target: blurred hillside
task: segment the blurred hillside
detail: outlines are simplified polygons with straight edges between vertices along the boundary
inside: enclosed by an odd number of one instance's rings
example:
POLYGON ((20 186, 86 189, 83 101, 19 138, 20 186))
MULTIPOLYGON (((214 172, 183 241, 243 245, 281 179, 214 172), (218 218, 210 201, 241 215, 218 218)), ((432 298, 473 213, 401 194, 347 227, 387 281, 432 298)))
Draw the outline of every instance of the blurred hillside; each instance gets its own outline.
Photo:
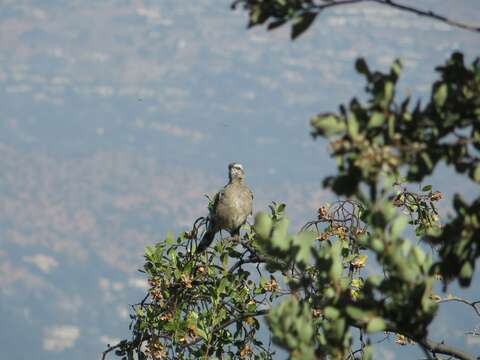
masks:
MULTIPOLYGON (((479 53, 480 36, 376 6, 354 6, 325 14, 304 37, 291 44, 287 28, 267 34, 263 29, 245 30, 246 14, 229 11, 229 1, 70 0, 0 0, 0 236, 0 336, 8 347, 1 352, 0 359, 97 359, 105 344, 128 334, 128 305, 139 300, 145 285, 137 268, 141 266, 143 248, 171 231, 178 233, 207 211, 204 195, 216 191, 225 181, 227 164, 234 160, 245 164, 248 182, 255 193, 255 209, 264 208, 270 200, 285 201, 296 226, 313 215, 318 206, 332 197, 321 189, 320 179, 334 171, 325 143, 315 142, 309 137, 308 118, 318 112, 331 110, 362 91, 363 84, 352 68, 355 57, 364 56, 374 66, 386 68, 395 57, 402 57, 406 64, 401 86, 415 96, 427 96, 435 68, 455 49, 462 49, 470 60, 479 53)), ((472 23, 479 20, 480 6, 477 0, 449 1, 421 1, 441 12, 472 23)), ((444 171, 434 182, 446 193, 475 191, 472 184, 457 184, 451 174, 444 171)), ((468 311, 457 313, 457 328, 467 331, 475 326, 468 311)), ((395 358, 395 346, 387 343, 381 351, 386 360, 395 358)), ((455 335, 469 347, 479 346, 459 333, 455 335)), ((446 314, 438 328, 447 331, 449 318, 446 314)), ((470 292, 480 298, 478 285, 470 292)))

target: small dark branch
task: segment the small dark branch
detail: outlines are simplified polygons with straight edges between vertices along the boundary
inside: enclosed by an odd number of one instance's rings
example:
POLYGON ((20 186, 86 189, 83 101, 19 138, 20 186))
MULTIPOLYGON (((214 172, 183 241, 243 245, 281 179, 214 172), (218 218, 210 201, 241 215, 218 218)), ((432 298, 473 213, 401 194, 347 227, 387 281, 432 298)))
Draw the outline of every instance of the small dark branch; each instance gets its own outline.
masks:
POLYGON ((476 329, 475 329, 472 331, 465 332, 465 335, 469 335, 477 337, 480 336, 480 332, 476 329))
POLYGON ((311 9, 314 10, 321 10, 337 6, 348 5, 362 2, 369 1, 369 0, 341 0, 337 1, 329 1, 328 3, 316 4, 312 4, 307 10, 311 9))
POLYGON ((256 255, 257 254, 257 250, 250 244, 246 242, 240 242, 241 247, 242 246, 249 251, 252 255, 256 255))
MULTIPOLYGON (((215 327, 212 332, 214 333, 226 328, 232 324, 238 321, 251 317, 263 316, 267 314, 269 310, 265 309, 266 310, 259 310, 255 312, 249 313, 243 313, 238 316, 227 321, 215 327)), ((189 347, 194 345, 198 343, 204 339, 200 337, 197 337, 196 339, 190 342, 183 345, 182 347, 189 347)))
POLYGON ((458 359, 463 360, 476 360, 476 358, 469 354, 457 348, 447 345, 442 342, 436 342, 426 339, 417 341, 420 345, 428 350, 434 354, 440 354, 452 356, 458 359))
POLYGON ((107 355, 107 354, 123 345, 123 343, 121 342, 113 346, 109 346, 108 349, 102 352, 102 356, 101 360, 105 360, 107 355))
POLYGON ((350 352, 345 359, 346 360, 356 360, 355 354, 359 353, 363 351, 363 348, 362 347, 354 351, 350 351, 350 352))
POLYGON ((438 303, 455 302, 459 302, 470 306, 474 309, 475 313, 480 317, 480 310, 478 306, 479 304, 480 306, 480 301, 477 301, 471 302, 465 299, 457 297, 446 297, 448 298, 441 299, 436 302, 438 303))
MULTIPOLYGON (((345 360, 355 360, 355 354, 359 353, 364 351, 364 346, 365 348, 364 342, 361 347, 358 349, 354 351, 350 351, 348 355, 345 358, 345 360)), ((389 338, 389 334, 387 332, 387 335, 383 338, 379 340, 372 343, 373 344, 378 344, 382 343, 389 338)))
POLYGON ((432 354, 427 347, 420 343, 419 344, 419 345, 422 350, 425 354, 427 360, 434 360, 432 354))
POLYGON ((402 331, 397 328, 394 324, 390 324, 386 331, 394 333, 401 334, 407 337, 420 345, 424 349, 428 350, 430 352, 434 355, 439 354, 448 355, 460 360, 478 360, 473 356, 467 353, 460 349, 447 345, 444 341, 438 342, 433 341, 425 338, 422 339, 402 331))
MULTIPOLYGON (((368 1, 370 0, 339 0, 337 1, 333 1, 323 2, 319 4, 313 2, 307 5, 303 8, 303 10, 308 11, 320 11, 327 8, 345 5, 353 4, 368 1)), ((246 8, 248 3, 248 1, 242 0, 236 0, 232 2, 231 7, 232 9, 236 9, 237 5, 243 3, 247 3, 245 6, 246 8)))
POLYGON ((229 270, 230 275, 232 273, 240 267, 245 264, 252 263, 257 264, 264 263, 268 260, 265 258, 257 255, 255 256, 244 259, 237 261, 229 270))
POLYGON ((266 263, 268 259, 265 257, 261 255, 259 255, 257 250, 250 244, 246 242, 240 242, 241 243, 239 244, 247 250, 243 253, 246 254, 247 252, 250 254, 248 258, 244 258, 239 260, 229 269, 229 273, 233 273, 233 272, 244 264, 252 263, 253 264, 257 264, 266 263))
MULTIPOLYGON (((108 349, 102 352, 102 356, 101 360, 105 360, 108 353, 118 348, 124 347, 127 351, 136 349, 139 351, 141 346, 144 342, 149 341, 152 337, 152 335, 143 333, 138 335, 131 341, 123 340, 117 344, 113 346, 109 346, 108 349)), ((171 340, 171 335, 160 333, 154 337, 161 338, 171 340)))
POLYGON ((402 4, 389 0, 369 0, 371 1, 403 11, 415 14, 420 16, 425 17, 439 21, 449 25, 455 27, 470 31, 476 32, 480 32, 480 26, 475 26, 470 25, 454 20, 450 19, 442 15, 433 12, 428 10, 422 10, 417 8, 402 4))

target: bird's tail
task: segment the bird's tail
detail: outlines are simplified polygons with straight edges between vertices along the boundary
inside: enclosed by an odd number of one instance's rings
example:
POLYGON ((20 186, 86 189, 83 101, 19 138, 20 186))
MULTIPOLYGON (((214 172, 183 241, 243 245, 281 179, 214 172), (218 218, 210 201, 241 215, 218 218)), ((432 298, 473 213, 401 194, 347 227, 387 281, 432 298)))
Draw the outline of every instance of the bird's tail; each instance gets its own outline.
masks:
POLYGON ((207 229, 207 230, 203 236, 197 248, 195 253, 197 254, 202 252, 205 251, 212 242, 214 238, 215 234, 215 232, 211 229, 207 229))

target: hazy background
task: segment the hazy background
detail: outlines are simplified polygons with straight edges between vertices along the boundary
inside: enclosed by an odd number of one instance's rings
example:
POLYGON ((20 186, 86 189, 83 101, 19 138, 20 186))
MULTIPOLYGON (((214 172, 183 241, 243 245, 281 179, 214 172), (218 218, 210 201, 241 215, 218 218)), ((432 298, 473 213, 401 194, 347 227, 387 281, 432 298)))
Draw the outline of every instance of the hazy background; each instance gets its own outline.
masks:
MULTIPOLYGON (((313 141, 309 135, 308 118, 318 112, 334 111, 339 104, 362 92, 364 80, 353 71, 354 58, 364 55, 372 66, 385 70, 394 58, 400 57, 406 62, 401 84, 403 92, 424 98, 434 77, 434 66, 443 63, 453 50, 462 49, 470 60, 479 55, 480 35, 458 30, 435 22, 374 5, 353 6, 324 13, 303 37, 291 44, 287 28, 268 33, 263 29, 246 30, 246 13, 229 11, 229 0, 69 0, 0 0, 0 318, 1 360, 30 359, 98 359, 107 344, 128 335, 128 305, 139 301, 146 286, 137 268, 141 266, 144 246, 163 237, 170 230, 178 233, 207 211, 204 194, 213 192, 226 182, 226 165, 233 160, 244 163, 248 182, 255 193, 255 209, 262 209, 272 200, 285 201, 295 225, 315 216, 315 209, 332 197, 320 188, 321 178, 336 171, 324 141, 313 141)), ((472 310, 459 304, 445 304, 434 327, 436 341, 447 335, 458 345, 475 354, 480 354, 478 339, 463 334, 480 325, 472 310)), ((427 0, 410 2, 473 24, 480 20, 479 0, 427 0)), ((478 187, 443 170, 433 182, 450 197, 454 191, 477 194, 478 187)), ((377 357, 387 359, 409 358, 409 354, 421 354, 414 346, 400 349, 389 340, 378 349, 377 357)), ((480 299, 478 275, 464 297, 480 299)), ((448 201, 443 202, 443 211, 448 213, 448 201)))

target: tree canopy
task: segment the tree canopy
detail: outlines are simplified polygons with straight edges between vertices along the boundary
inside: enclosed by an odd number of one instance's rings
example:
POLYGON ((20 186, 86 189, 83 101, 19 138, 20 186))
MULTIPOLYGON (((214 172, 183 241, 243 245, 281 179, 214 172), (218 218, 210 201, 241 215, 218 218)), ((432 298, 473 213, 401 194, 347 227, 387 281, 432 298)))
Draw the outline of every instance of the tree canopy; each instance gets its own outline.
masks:
MULTIPOLYGON (((131 329, 133 337, 109 348, 103 354, 104 359, 111 351, 126 359, 151 359, 239 358, 272 359, 275 352, 272 342, 286 350, 292 359, 370 359, 374 345, 371 335, 377 333, 394 336, 399 345, 418 344, 429 358, 442 355, 471 360, 477 355, 449 345, 448 340, 434 341, 429 337, 429 328, 442 302, 459 301, 473 308, 473 316, 480 316, 480 301, 436 294, 433 289, 439 281, 445 290, 454 281, 462 287, 470 286, 480 252, 480 195, 468 202, 456 194, 453 201, 454 216, 441 220, 436 206, 443 196, 441 190, 422 183, 443 163, 468 180, 480 185, 480 57, 468 64, 460 52, 456 52, 443 64, 436 68, 438 79, 432 84, 429 99, 423 104, 408 97, 400 98, 397 84, 402 70, 401 60, 395 60, 387 72, 373 71, 361 57, 356 61, 355 68, 365 81, 366 100, 352 99, 334 112, 323 112, 311 117, 312 137, 328 140, 331 156, 336 160, 337 172, 322 182, 340 198, 332 204, 319 204, 317 213, 299 230, 290 229, 284 204, 273 202, 268 211, 256 213, 253 226, 245 226, 241 239, 231 238, 218 239, 203 255, 194 253, 209 218, 197 219, 190 230, 175 237, 170 233, 163 241, 146 248, 144 268, 150 287, 144 299, 133 307, 131 329), (259 337, 261 327, 268 328, 269 337, 259 337)), ((298 37, 314 20, 318 12, 329 7, 362 1, 238 0, 234 5, 242 4, 249 12, 251 26, 267 22, 270 29, 292 20, 292 38, 298 37)), ((374 1, 389 6, 399 5, 391 1, 374 1)))

